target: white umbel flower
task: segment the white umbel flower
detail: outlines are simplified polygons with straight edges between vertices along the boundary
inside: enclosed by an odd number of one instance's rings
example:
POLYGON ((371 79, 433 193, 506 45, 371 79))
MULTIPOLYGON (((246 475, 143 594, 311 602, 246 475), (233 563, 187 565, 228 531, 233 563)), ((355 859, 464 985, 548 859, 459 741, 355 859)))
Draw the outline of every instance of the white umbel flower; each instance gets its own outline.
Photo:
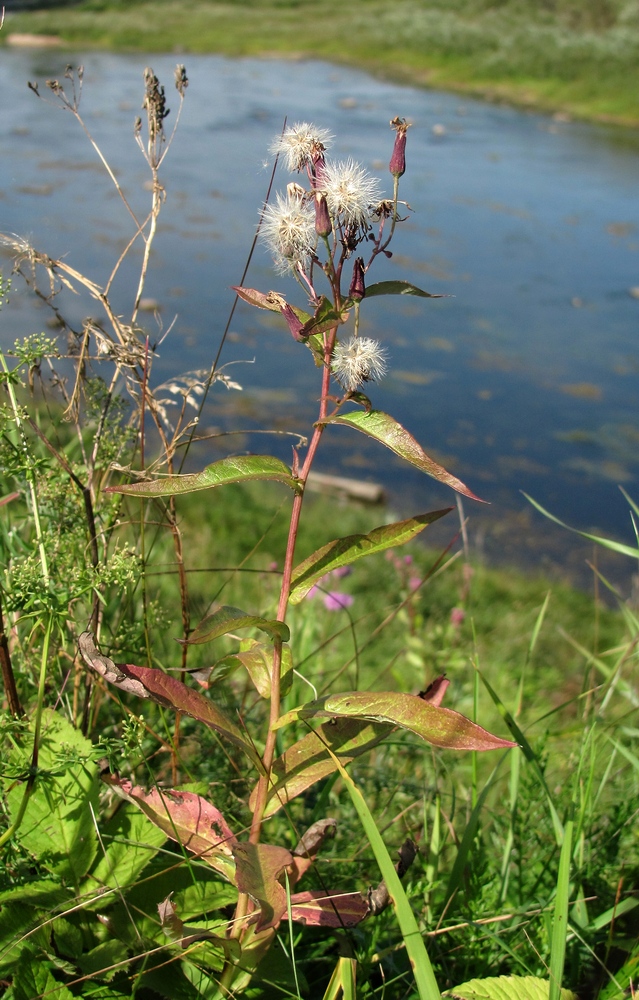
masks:
POLYGON ((273 155, 281 155, 284 159, 288 171, 300 171, 314 162, 331 145, 333 138, 332 134, 327 130, 305 122, 300 122, 284 130, 285 131, 272 142, 270 149, 273 155))
POLYGON ((342 387, 348 391, 355 391, 363 382, 379 381, 387 371, 386 354, 379 342, 371 338, 353 336, 347 341, 336 346, 334 352, 331 366, 333 374, 342 387))
POLYGON ((326 161, 322 178, 322 190, 326 197, 330 214, 335 219, 340 219, 347 228, 356 228, 365 225, 381 198, 381 190, 379 180, 367 172, 362 166, 351 159, 335 163, 326 161))
POLYGON ((300 263, 304 264, 312 251, 316 240, 315 225, 315 214, 313 206, 304 201, 297 191, 292 190, 285 196, 277 194, 275 204, 267 205, 264 209, 260 233, 263 241, 271 251, 278 269, 284 271, 300 263))

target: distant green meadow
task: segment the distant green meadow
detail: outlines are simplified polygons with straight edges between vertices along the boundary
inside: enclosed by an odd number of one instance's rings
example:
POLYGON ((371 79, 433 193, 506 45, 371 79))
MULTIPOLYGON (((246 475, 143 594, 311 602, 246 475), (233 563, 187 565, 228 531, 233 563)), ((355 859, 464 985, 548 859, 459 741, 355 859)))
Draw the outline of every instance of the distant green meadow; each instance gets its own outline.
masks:
POLYGON ((163 51, 318 58, 358 66, 384 77, 423 86, 446 89, 585 119, 639 126, 639 4, 626 0, 447 0, 322 0, 238 0, 221 3, 204 0, 186 0, 177 5, 168 0, 88 0, 7 16, 2 40, 6 43, 14 33, 57 35, 64 45, 83 49, 93 47, 127 51, 163 51))

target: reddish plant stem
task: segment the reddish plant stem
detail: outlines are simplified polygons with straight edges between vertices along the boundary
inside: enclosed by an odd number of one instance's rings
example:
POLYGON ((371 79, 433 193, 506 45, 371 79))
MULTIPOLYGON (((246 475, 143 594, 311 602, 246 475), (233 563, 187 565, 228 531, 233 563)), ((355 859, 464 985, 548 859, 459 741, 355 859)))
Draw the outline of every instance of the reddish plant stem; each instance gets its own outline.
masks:
POLYGON ((10 713, 15 717, 21 717, 24 713, 19 697, 15 681, 8 642, 4 627, 1 598, 0 599, 0 662, 5 692, 10 713))
MULTIPOLYGON (((278 621, 285 621, 292 575, 295 549, 306 483, 324 428, 323 422, 327 413, 331 371, 330 364, 337 334, 337 326, 327 334, 325 341, 324 364, 319 415, 302 469, 299 475, 300 486, 294 497, 288 536, 278 610, 278 621)), ((274 727, 280 714, 280 691, 282 648, 282 641, 278 639, 274 643, 269 722, 262 761, 263 769, 259 779, 249 838, 250 843, 259 843, 267 800, 268 786, 276 748, 276 731, 274 727)), ((230 937, 239 938, 242 934, 245 926, 243 919, 249 911, 250 900, 246 893, 240 893, 230 937)), ((339 303, 339 293, 336 297, 339 303)))
MULTIPOLYGON (((291 515, 277 617, 279 621, 285 622, 292 576, 295 549, 304 496, 305 487, 324 429, 323 421, 326 417, 330 384, 330 364, 337 331, 335 326, 327 336, 325 346, 325 362, 323 372, 319 415, 302 469, 299 476, 300 488, 294 497, 291 515)), ((273 667, 271 681, 271 691, 269 725, 263 758, 264 771, 259 780, 255 806, 249 839, 253 843, 259 842, 267 796, 269 779, 275 753, 276 733, 274 726, 280 714, 280 682, 282 647, 281 639, 274 643, 273 667)))

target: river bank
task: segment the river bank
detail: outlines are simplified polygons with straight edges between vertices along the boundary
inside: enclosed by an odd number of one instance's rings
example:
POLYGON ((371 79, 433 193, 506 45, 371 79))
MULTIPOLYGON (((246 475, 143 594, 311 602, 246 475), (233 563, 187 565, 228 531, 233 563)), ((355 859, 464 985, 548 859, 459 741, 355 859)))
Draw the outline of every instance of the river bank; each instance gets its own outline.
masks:
POLYGON ((117 0, 87 0, 80 4, 26 12, 8 11, 2 41, 8 45, 25 35, 46 36, 63 47, 166 52, 316 58, 357 66, 387 79, 425 87, 443 89, 581 119, 637 127, 639 123, 639 14, 634 5, 596 0, 581 4, 560 0, 551 12, 522 0, 490 5, 476 0, 453 0, 446 4, 416 0, 376 0, 347 4, 328 0, 320 6, 303 0, 284 5, 276 0, 220 3, 191 0, 176 6, 161 0, 122 3, 117 0))

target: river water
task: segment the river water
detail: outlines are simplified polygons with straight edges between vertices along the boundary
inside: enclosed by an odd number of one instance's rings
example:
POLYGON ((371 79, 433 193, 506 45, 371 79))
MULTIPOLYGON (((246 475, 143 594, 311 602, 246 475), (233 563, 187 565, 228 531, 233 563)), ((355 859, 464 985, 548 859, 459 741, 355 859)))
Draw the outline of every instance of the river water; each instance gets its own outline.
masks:
MULTIPOLYGON (((561 120, 373 79, 364 73, 321 63, 191 56, 186 59, 190 84, 178 135, 162 169, 166 195, 145 295, 158 303, 164 329, 176 319, 154 362, 154 380, 211 365, 233 298, 229 287, 239 281, 270 176, 268 146, 284 122, 312 121, 335 133, 334 157, 353 157, 379 176, 389 194, 390 119, 399 114, 413 122, 401 194, 412 210, 395 237, 393 259, 377 263, 373 279, 404 278, 446 299, 375 298, 362 306, 363 332, 385 343, 390 374, 370 392, 375 407, 391 413, 438 459, 492 505, 465 504, 472 539, 492 556, 581 566, 585 548, 533 511, 521 494, 522 489, 577 528, 607 532, 632 542, 628 506, 617 485, 639 498, 638 376, 639 280, 639 137, 637 133, 561 120)), ((132 222, 74 117, 36 98, 25 83, 63 75, 67 57, 56 50, 0 50, 0 231, 25 235, 37 247, 103 283, 132 232, 132 222)), ((202 429, 283 429, 308 433, 319 385, 309 353, 276 324, 272 315, 241 304, 221 358, 244 391, 216 388, 203 420, 202 429)), ((178 103, 171 81, 175 57, 89 53, 73 60, 86 66, 81 113, 139 214, 149 202, 148 171, 133 138, 132 122, 141 109, 143 66, 150 64, 167 86, 170 125, 178 103)), ((406 466, 379 445, 341 427, 328 432, 317 466, 324 472, 383 482, 397 511, 410 514, 451 503, 450 491, 406 466)), ((15 283, 10 303, 0 316, 0 344, 45 328, 50 314, 15 283)), ((284 438, 247 435, 212 442, 192 457, 196 467, 234 449, 291 454, 284 438)), ((265 249, 257 247, 246 284, 265 290, 273 288, 306 305, 294 282, 273 272, 265 249)), ((129 311, 137 279, 135 267, 124 268, 114 287, 115 310, 129 311)), ((97 309, 90 301, 65 295, 64 309, 76 323, 97 309)), ((142 315, 153 341, 161 334, 151 313, 142 315)), ((282 171, 276 177, 276 190, 292 179, 282 171)))

